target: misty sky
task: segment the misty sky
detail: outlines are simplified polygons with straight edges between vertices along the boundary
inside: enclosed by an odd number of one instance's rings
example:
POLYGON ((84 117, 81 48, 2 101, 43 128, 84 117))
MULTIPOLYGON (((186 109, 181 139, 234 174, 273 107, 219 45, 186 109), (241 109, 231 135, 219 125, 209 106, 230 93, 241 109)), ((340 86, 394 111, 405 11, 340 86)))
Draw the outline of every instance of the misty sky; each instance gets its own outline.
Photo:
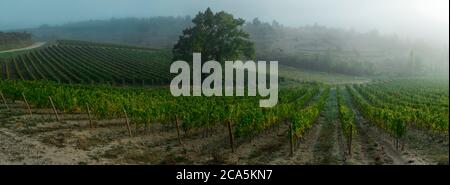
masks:
POLYGON ((327 26, 348 29, 352 28, 358 31, 365 32, 376 28, 381 34, 390 34, 395 33, 400 36, 437 41, 448 45, 449 25, 449 0, 0 0, 0 30, 31 27, 43 24, 59 24, 70 21, 76 21, 94 19, 102 19, 126 17, 175 16, 195 15, 199 11, 210 7, 215 11, 224 10, 247 20, 257 17, 264 21, 271 21, 275 19, 282 24, 290 26, 299 26, 316 23, 327 26))

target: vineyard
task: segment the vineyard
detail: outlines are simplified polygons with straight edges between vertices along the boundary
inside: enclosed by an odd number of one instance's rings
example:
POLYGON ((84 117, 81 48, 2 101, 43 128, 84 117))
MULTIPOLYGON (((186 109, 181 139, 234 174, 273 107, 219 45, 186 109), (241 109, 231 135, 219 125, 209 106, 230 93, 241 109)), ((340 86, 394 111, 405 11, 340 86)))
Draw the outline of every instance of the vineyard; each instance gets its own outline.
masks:
MULTIPOLYGON (((381 128, 385 129, 393 134, 398 138, 402 137, 408 128, 415 128, 425 130, 432 133, 439 134, 444 134, 448 135, 448 89, 434 86, 428 82, 415 82, 407 81, 410 86, 408 87, 401 86, 405 81, 389 83, 384 82, 361 86, 356 86, 349 88, 354 99, 367 117, 378 124, 381 128), (431 86, 424 88, 424 85, 419 83, 426 83, 431 86)), ((446 84, 436 84, 444 88, 446 84)))
POLYGON ((55 164, 448 164, 448 80, 435 78, 402 78, 328 84, 282 79, 278 104, 272 108, 259 108, 260 97, 239 96, 235 97, 173 97, 166 86, 172 78, 169 69, 171 55, 170 51, 143 47, 69 40, 59 40, 31 50, 0 56, 0 138, 2 142, 0 163, 55 164))
POLYGON ((168 84, 171 77, 169 70, 171 55, 169 51, 141 47, 87 42, 83 41, 79 41, 61 40, 36 49, 21 53, 15 56, 9 57, 0 57, 0 73, 1 79, 7 79, 12 80, 16 79, 25 80, 46 80, 60 83, 81 84, 102 84, 123 85, 144 86, 168 84))
MULTIPOLYGON (((258 107, 260 97, 173 97, 168 89, 163 87, 153 88, 133 87, 125 88, 108 85, 65 84, 49 81, 0 80, 1 103, 0 108, 0 135, 7 148, 16 148, 23 145, 30 146, 18 157, 13 155, 1 162, 15 163, 22 161, 30 163, 59 164, 254 164, 448 164, 448 81, 437 79, 392 79, 388 80, 376 80, 369 83, 332 86, 318 83, 296 83, 282 86, 278 105, 270 109, 258 107)), ((48 47, 34 52, 43 52, 50 48, 71 48, 74 43, 68 43, 48 47)), ((96 46, 88 45, 105 51, 107 46, 96 46)), ((134 51, 140 48, 129 48, 134 51)))

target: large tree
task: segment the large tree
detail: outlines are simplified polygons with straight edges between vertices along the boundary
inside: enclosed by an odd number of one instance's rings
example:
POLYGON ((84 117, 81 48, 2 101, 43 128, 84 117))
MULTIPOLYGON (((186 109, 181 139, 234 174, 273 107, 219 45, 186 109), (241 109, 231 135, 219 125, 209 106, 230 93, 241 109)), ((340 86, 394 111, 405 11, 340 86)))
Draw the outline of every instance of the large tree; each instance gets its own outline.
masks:
POLYGON ((203 62, 211 60, 215 60, 220 62, 236 60, 244 57, 247 59, 252 59, 255 55, 254 44, 249 39, 249 34, 243 31, 242 26, 245 22, 243 19, 236 19, 230 14, 222 11, 214 14, 209 7, 205 12, 199 12, 193 20, 194 25, 184 30, 182 35, 180 36, 177 44, 173 47, 174 61, 177 60, 192 61, 192 55, 194 52, 198 52, 202 54, 202 60, 203 62))

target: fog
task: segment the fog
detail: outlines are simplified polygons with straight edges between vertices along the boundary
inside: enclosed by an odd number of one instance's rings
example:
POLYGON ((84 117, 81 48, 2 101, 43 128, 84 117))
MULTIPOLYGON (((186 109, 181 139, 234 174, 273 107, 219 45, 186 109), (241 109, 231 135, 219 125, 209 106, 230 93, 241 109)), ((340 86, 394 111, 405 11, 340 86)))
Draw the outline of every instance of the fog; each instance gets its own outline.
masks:
POLYGON ((316 23, 330 27, 349 29, 363 32, 376 29, 382 34, 396 34, 401 37, 430 41, 440 44, 448 45, 449 25, 449 0, 443 0, 313 0, 177 0, 0 0, 0 30, 35 27, 44 24, 61 24, 66 22, 75 21, 128 17, 177 16, 195 15, 199 11, 210 7, 215 11, 224 10, 249 21, 256 17, 264 21, 276 20, 283 25, 296 27, 316 23))

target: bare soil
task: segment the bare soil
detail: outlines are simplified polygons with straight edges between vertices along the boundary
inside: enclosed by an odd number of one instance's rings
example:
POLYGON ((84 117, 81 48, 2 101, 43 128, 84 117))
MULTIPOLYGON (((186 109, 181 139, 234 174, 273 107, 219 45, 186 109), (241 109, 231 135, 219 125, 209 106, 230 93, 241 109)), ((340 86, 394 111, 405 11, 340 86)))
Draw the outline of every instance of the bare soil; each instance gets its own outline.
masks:
POLYGON ((45 109, 33 109, 33 115, 28 115, 28 111, 22 102, 9 103, 10 111, 0 104, 0 164, 155 164, 287 164, 291 165, 320 164, 448 164, 448 139, 431 138, 426 134, 416 130, 409 132, 405 140, 403 150, 395 149, 390 137, 372 125, 360 115, 344 91, 345 97, 357 115, 357 129, 358 133, 352 144, 352 156, 348 152, 346 142, 343 137, 338 116, 335 90, 333 89, 316 123, 295 145, 294 155, 290 156, 290 147, 287 136, 289 125, 280 124, 262 133, 258 133, 253 138, 235 139, 235 153, 231 152, 227 127, 220 125, 206 133, 203 129, 194 130, 189 133, 181 132, 182 144, 179 143, 174 125, 166 126, 155 123, 147 127, 132 125, 133 137, 129 137, 124 119, 104 120, 94 120, 94 128, 90 127, 88 116, 84 113, 72 114, 66 114, 60 113, 61 122, 57 122, 52 110, 45 109))

